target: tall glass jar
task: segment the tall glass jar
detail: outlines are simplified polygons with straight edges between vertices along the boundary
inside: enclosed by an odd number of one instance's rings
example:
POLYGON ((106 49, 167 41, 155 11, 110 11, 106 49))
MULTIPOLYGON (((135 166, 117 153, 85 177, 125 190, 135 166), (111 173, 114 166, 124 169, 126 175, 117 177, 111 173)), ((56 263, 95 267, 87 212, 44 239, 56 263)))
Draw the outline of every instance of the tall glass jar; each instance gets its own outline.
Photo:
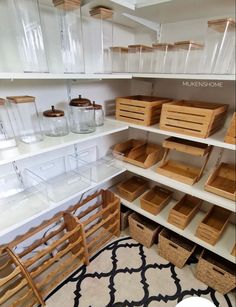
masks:
POLYGON ((53 105, 50 110, 47 110, 43 112, 44 126, 45 135, 53 137, 66 136, 69 132, 66 116, 65 118, 65 112, 62 110, 55 109, 53 105))
POLYGON ((0 98, 0 150, 13 147, 17 145, 13 129, 9 116, 8 111, 6 106, 6 102, 4 99, 0 98))
POLYGON ((64 70, 65 73, 84 73, 85 69, 84 58, 83 39, 82 24, 82 18, 81 14, 80 1, 60 0, 62 1, 53 0, 54 5, 57 10, 59 25, 61 36, 61 47, 64 70))
POLYGON ((94 132, 96 128, 95 121, 95 111, 92 105, 90 100, 81 97, 81 95, 80 94, 79 98, 72 99, 69 104, 70 128, 71 132, 81 134, 89 133, 94 132))
POLYGON ((21 141, 28 144, 38 142, 43 140, 43 137, 41 129, 39 117, 35 101, 35 97, 31 96, 12 96, 7 98, 10 105, 10 117, 12 121, 15 134, 21 141))
POLYGON ((104 119, 105 119, 104 115, 104 111, 103 110, 102 105, 96 104, 94 100, 93 102, 93 106, 95 114, 95 122, 96 126, 102 126, 104 123, 104 119))

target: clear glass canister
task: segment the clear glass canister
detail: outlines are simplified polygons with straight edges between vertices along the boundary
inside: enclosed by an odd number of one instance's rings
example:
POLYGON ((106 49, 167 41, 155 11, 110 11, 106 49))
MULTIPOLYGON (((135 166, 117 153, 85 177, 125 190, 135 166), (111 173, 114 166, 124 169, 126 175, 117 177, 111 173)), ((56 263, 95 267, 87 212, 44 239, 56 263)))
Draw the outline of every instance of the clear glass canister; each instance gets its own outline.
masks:
POLYGON ((104 123, 104 112, 102 106, 103 105, 95 104, 94 100, 93 102, 93 106, 95 113, 95 120, 96 126, 102 126, 104 123))
POLYGON ((12 96, 7 98, 10 105, 10 112, 9 112, 15 134, 21 141, 28 144, 31 143, 42 141, 43 137, 41 129, 39 117, 35 101, 35 97, 31 96, 12 96))
POLYGON ((128 71, 131 72, 151 72, 152 66, 152 58, 153 48, 149 46, 141 45, 129 45, 128 48, 128 71))
POLYGON ((119 73, 123 72, 127 72, 128 60, 128 48, 124 47, 112 47, 110 48, 112 55, 111 54, 112 60, 112 72, 119 73))
POLYGON ((65 114, 63 110, 57 110, 53 105, 50 110, 47 110, 43 112, 44 124, 44 129, 45 135, 53 137, 64 136, 68 134, 69 132, 67 121, 65 114))
POLYGON ((79 98, 72 99, 69 104, 70 126, 71 133, 72 132, 81 134, 94 132, 96 130, 95 119, 95 111, 92 105, 90 100, 81 97, 81 95, 80 94, 79 98))
POLYGON ((9 116, 5 100, 0 98, 0 150, 13 147, 17 145, 13 129, 9 116))

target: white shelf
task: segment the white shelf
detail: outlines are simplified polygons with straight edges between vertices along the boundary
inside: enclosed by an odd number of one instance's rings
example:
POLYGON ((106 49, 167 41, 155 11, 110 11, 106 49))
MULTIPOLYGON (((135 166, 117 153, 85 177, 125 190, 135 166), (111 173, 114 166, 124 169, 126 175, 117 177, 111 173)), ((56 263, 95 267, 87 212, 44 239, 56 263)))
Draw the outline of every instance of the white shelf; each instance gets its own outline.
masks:
POLYGON ((228 75, 208 74, 165 74, 145 73, 134 73, 133 76, 135 78, 148 78, 167 79, 180 79, 189 80, 187 79, 194 80, 213 80, 230 81, 234 81, 235 79, 235 75, 228 75))
MULTIPOLYGON (((187 227, 183 230, 174 226, 174 225, 168 223, 167 221, 170 210, 177 202, 174 200, 170 201, 170 203, 156 216, 142 209, 140 205, 140 196, 132 203, 122 198, 121 199, 121 203, 127 207, 142 215, 167 228, 183 236, 209 250, 213 252, 230 261, 235 263, 235 257, 231 255, 231 252, 235 243, 235 225, 229 223, 227 226, 225 231, 222 236, 216 244, 217 245, 213 246, 203 241, 195 236, 196 229, 206 213, 199 211, 187 227)), ((118 193, 116 194, 120 197, 118 193)))
POLYGON ((234 201, 225 198, 212 193, 208 192, 204 190, 204 185, 207 180, 209 173, 207 173, 202 177, 200 181, 195 184, 191 186, 169 178, 170 177, 163 176, 155 172, 157 165, 153 166, 153 167, 148 169, 144 169, 128 163, 117 160, 117 165, 120 165, 125 168, 129 171, 133 173, 162 184, 174 189, 190 195, 192 195, 208 202, 227 209, 231 211, 236 212, 236 206, 234 201))
POLYGON ((126 130, 128 129, 128 125, 124 123, 114 123, 116 122, 105 121, 104 125, 97 128, 95 132, 88 134, 77 134, 71 133, 64 137, 47 137, 41 142, 29 145, 29 144, 20 143, 18 147, 6 150, 0 152, 0 165, 2 165, 15 161, 27 158, 58 149, 68 146, 80 143, 86 141, 101 137, 107 135, 126 130))
MULTIPOLYGON (((159 124, 157 124, 150 126, 143 126, 135 124, 130 123, 126 123, 129 127, 141 130, 168 136, 171 136, 184 139, 198 142, 222 148, 230 149, 235 151, 236 149, 236 145, 231 144, 227 143, 224 142, 224 138, 226 134, 227 130, 227 127, 223 128, 211 136, 207 138, 201 138, 190 136, 183 134, 166 131, 159 128, 159 124)), ((124 122, 116 120, 115 119, 115 118, 111 116, 106 118, 112 122, 124 123, 124 122)), ((231 119, 233 114, 229 114, 229 119, 231 119)))

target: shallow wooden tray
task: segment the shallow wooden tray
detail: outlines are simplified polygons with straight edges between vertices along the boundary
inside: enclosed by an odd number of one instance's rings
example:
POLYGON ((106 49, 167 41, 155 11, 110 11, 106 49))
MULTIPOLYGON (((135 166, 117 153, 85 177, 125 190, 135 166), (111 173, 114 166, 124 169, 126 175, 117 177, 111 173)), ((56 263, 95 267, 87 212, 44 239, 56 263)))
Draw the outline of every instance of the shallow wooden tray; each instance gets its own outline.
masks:
POLYGON ((141 204, 141 208, 151 213, 152 214, 157 215, 168 203, 173 193, 173 192, 165 188, 163 188, 159 186, 155 186, 144 195, 140 200, 141 204))
POLYGON ((218 240, 221 236, 226 227, 230 217, 231 213, 232 212, 228 210, 217 206, 213 206, 208 212, 207 214, 199 225, 198 227, 195 235, 206 242, 212 245, 215 245, 218 240))
POLYGON ((216 194, 229 199, 236 201, 236 178, 235 165, 226 163, 221 163, 218 167, 210 176, 205 184, 205 190, 216 194))
POLYGON ((128 157, 129 153, 135 148, 143 145, 147 142, 141 140, 131 139, 125 142, 119 143, 114 145, 113 150, 112 152, 114 156, 118 159, 123 160, 128 157))
POLYGON ((134 176, 124 181, 117 185, 117 189, 118 189, 120 195, 124 198, 131 202, 134 200, 146 191, 148 187, 148 181, 142 178, 135 176, 134 176))
POLYGON ((168 222, 173 225, 184 230, 186 227, 191 221, 198 211, 202 203, 202 200, 198 198, 186 194, 170 211, 168 219, 168 222))

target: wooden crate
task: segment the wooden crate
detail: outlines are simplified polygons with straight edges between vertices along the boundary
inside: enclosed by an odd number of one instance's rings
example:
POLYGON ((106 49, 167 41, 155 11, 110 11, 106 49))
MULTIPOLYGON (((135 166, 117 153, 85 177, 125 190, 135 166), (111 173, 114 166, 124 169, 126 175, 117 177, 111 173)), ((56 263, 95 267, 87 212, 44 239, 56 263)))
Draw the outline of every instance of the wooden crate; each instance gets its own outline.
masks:
POLYGON ((206 102, 190 101, 174 101, 167 104, 164 104, 162 108, 160 123, 160 129, 166 130, 193 136, 197 137, 206 138, 208 137, 220 129, 224 124, 228 107, 228 105, 224 104, 219 104, 206 102))
POLYGON ((130 235, 133 239, 137 241, 146 247, 149 248, 153 245, 152 244, 156 242, 158 234, 161 230, 161 226, 146 218, 137 214, 138 213, 132 213, 129 217, 129 229, 130 235))
POLYGON ((235 275, 236 269, 236 265, 219 256, 212 253, 208 251, 203 251, 198 262, 196 272, 196 278, 208 285, 210 287, 223 294, 228 293, 236 287, 236 279, 235 275))
POLYGON ((108 190, 101 190, 89 196, 77 204, 71 207, 69 211, 74 213, 77 217, 79 221, 82 225, 84 229, 85 235, 85 240, 88 251, 89 258, 104 245, 108 242, 114 237, 118 237, 120 234, 120 199, 114 195, 115 194, 108 190))
MULTIPOLYGON (((12 263, 18 264, 21 272, 25 278, 15 289, 17 292, 22 291, 22 286, 26 285, 25 280, 29 281, 30 289, 25 293, 18 293, 17 306, 30 299, 33 291, 39 303, 45 305, 43 299, 72 272, 81 265, 85 263, 89 263, 83 228, 75 217, 68 213, 60 213, 48 221, 43 222, 40 226, 34 228, 11 242, 4 247, 12 258, 12 263)), ((16 275, 17 271, 16 269, 5 278, 11 280, 12 275, 16 275)))
POLYGON ((152 214, 157 215, 168 203, 172 196, 173 192, 165 188, 159 186, 155 186, 141 197, 140 201, 141 203, 141 208, 151 213, 152 214))
POLYGON ((226 134, 224 141, 227 143, 234 144, 236 144, 236 113, 234 113, 229 127, 226 134))
POLYGON ((176 266, 180 268, 184 266, 186 262, 193 253, 196 247, 196 245, 192 242, 185 238, 166 229, 163 229, 159 234, 158 252, 160 256, 161 256, 172 263, 176 266))
POLYGON ((208 212, 207 214, 199 225, 196 231, 196 236, 206 242, 212 245, 215 245, 223 233, 226 227, 230 217, 231 213, 232 212, 228 210, 217 206, 213 206, 208 212))
POLYGON ((114 156, 118 159, 122 160, 126 160, 126 159, 131 151, 135 148, 143 145, 146 144, 146 141, 139 140, 133 139, 128 139, 130 140, 120 143, 114 145, 113 150, 112 152, 114 156))
POLYGON ((232 164, 225 163, 221 163, 209 177, 206 183, 205 184, 205 190, 229 199, 232 200, 236 201, 236 172, 235 170, 236 166, 232 164))
POLYGON ((186 194, 180 201, 178 201, 176 205, 170 210, 168 218, 168 223, 169 223, 181 229, 185 229, 187 226, 191 221, 198 211, 202 203, 202 200, 198 198, 186 194))
POLYGON ((157 97, 137 95, 135 96, 120 97, 116 98, 116 119, 119 120, 128 122, 140 125, 148 126, 156 124, 160 121, 161 109, 163 104, 172 101, 169 99, 157 97))
POLYGON ((234 255, 232 256, 236 257, 236 244, 235 244, 232 250, 231 255, 234 255))
POLYGON ((120 219, 120 229, 121 231, 125 230, 128 226, 128 218, 130 214, 132 214, 133 211, 125 207, 126 206, 121 206, 120 219))
POLYGON ((148 187, 148 181, 142 178, 135 176, 134 176, 130 178, 129 179, 122 182, 117 185, 118 193, 119 191, 120 196, 131 202, 134 200, 146 191, 148 187))

